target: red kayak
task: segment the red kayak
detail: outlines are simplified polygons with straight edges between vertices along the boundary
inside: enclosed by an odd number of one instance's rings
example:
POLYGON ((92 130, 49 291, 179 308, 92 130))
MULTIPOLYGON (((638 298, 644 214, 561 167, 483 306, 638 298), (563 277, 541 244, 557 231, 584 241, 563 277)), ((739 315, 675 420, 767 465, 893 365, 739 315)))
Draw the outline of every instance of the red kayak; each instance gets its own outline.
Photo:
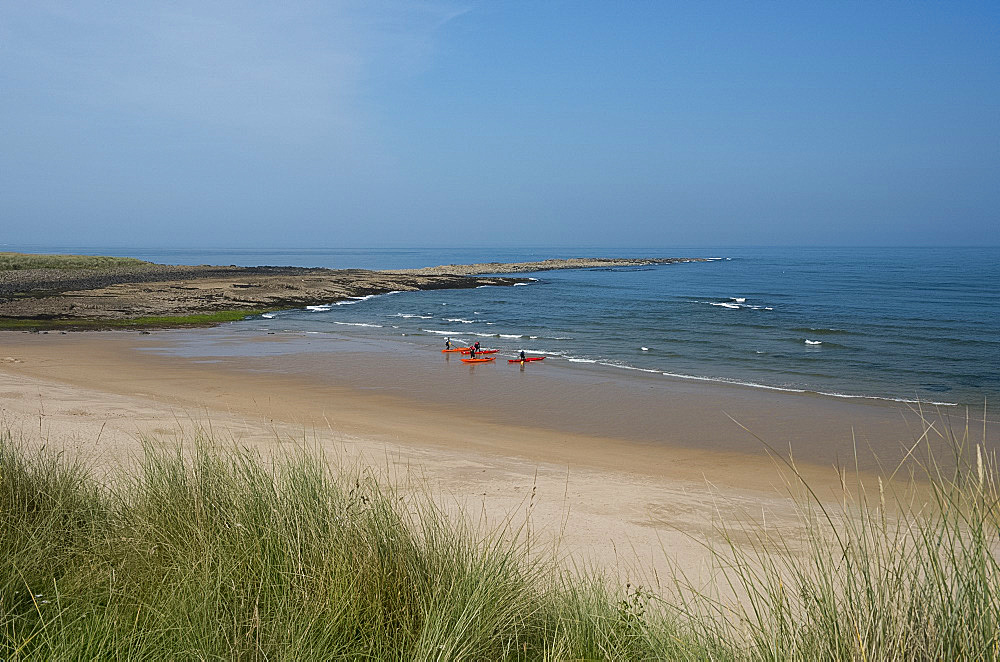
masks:
POLYGON ((496 360, 496 357, 489 357, 485 358, 461 358, 461 361, 465 363, 482 363, 494 361, 496 360))
POLYGON ((467 347, 459 347, 461 348, 443 349, 440 351, 444 353, 465 352, 468 353, 471 349, 467 347))
MULTIPOLYGON (((487 350, 477 350, 475 354, 495 354, 500 350, 494 349, 489 349, 487 350)), ((471 350, 467 348, 460 350, 466 354, 471 353, 471 350)))
POLYGON ((519 363, 526 362, 541 361, 545 359, 544 355, 543 357, 527 357, 523 359, 509 359, 507 363, 519 363))

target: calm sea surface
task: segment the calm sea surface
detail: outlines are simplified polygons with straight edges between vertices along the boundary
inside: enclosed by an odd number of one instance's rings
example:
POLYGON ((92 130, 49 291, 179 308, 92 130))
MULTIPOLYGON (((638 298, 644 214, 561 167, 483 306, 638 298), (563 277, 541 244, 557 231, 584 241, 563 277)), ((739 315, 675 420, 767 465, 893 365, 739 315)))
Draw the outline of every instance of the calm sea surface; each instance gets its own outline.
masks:
POLYGON ((711 261, 642 268, 555 271, 529 274, 538 281, 520 287, 398 293, 274 313, 234 324, 230 329, 256 333, 270 331, 388 337, 427 346, 442 346, 447 336, 460 343, 476 340, 511 354, 520 350, 582 365, 595 364, 689 378, 741 383, 757 387, 810 391, 842 397, 871 397, 967 405, 996 404, 1000 389, 1000 248, 877 248, 554 249, 527 251, 512 249, 304 249, 300 250, 148 249, 7 246, 3 250, 124 255, 173 264, 297 265, 329 267, 400 268, 489 261, 524 261, 555 257, 597 256, 624 257, 648 256, 720 258, 711 261))

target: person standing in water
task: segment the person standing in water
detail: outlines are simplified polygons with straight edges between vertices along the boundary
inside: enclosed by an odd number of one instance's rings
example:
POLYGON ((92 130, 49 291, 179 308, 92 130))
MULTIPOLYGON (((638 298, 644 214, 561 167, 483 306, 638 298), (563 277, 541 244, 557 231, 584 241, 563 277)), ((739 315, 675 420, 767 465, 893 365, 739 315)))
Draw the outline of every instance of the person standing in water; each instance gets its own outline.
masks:
POLYGON ((447 351, 451 349, 450 337, 446 337, 445 343, 447 351))
POLYGON ((474 347, 475 351, 479 351, 480 349, 480 345, 479 341, 477 341, 474 343, 474 347))
POLYGON ((522 350, 520 352, 520 361, 524 362, 526 357, 525 356, 525 352, 526 351, 522 350))

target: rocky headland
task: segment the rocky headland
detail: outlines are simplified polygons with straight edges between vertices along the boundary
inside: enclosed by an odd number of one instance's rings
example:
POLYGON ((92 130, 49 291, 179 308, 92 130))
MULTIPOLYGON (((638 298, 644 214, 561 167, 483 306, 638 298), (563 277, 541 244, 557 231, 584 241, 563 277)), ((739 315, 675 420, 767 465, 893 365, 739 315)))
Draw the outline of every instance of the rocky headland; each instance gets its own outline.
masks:
POLYGON ((554 260, 520 263, 488 263, 469 265, 447 265, 418 269, 383 271, 289 267, 178 266, 131 262, 87 268, 0 268, 0 328, 92 328, 132 326, 170 326, 176 324, 208 324, 260 312, 328 303, 353 297, 397 291, 468 288, 486 285, 502 286, 525 282, 525 278, 489 275, 532 272, 557 269, 633 267, 693 260, 680 258, 630 259, 601 258, 554 260))

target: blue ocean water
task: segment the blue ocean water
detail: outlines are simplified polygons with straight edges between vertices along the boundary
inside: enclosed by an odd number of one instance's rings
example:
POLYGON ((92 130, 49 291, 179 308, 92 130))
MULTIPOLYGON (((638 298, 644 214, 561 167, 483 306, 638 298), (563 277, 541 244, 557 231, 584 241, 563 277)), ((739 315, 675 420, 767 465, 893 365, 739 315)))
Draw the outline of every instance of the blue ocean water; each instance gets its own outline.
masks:
POLYGON ((510 354, 519 351, 581 365, 599 365, 686 378, 742 383, 750 386, 822 393, 839 397, 868 397, 978 406, 998 399, 1000 384, 1000 248, 876 248, 542 249, 371 249, 233 250, 81 249, 77 247, 9 247, 13 250, 130 255, 159 262, 186 264, 260 264, 372 268, 400 268, 489 261, 526 261, 551 257, 616 256, 712 257, 716 260, 650 267, 556 271, 528 274, 538 280, 521 287, 397 293, 278 313, 233 324, 235 330, 333 333, 393 338, 420 345, 443 346, 445 336, 459 343, 476 340, 510 354))

